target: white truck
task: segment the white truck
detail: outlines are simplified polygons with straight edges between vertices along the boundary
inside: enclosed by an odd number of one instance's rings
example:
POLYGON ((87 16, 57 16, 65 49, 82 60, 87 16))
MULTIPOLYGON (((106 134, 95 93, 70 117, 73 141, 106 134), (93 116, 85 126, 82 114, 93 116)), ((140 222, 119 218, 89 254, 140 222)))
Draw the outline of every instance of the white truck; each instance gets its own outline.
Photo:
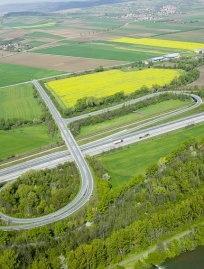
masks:
POLYGON ((114 141, 114 144, 117 144, 123 142, 123 139, 118 139, 120 140, 114 141))

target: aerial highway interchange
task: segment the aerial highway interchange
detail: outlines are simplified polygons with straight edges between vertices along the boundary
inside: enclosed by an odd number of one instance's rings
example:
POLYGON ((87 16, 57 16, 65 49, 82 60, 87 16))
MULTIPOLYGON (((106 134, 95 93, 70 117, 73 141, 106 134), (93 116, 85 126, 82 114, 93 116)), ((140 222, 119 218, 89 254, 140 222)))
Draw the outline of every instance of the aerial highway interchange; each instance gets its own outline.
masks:
MULTIPOLYGON (((173 92, 176 94, 185 94, 192 98, 195 103, 192 106, 180 109, 144 123, 137 126, 95 141, 84 145, 80 147, 77 144, 73 136, 67 127, 67 124, 73 121, 112 110, 122 107, 124 103, 105 109, 68 119, 63 119, 46 93, 38 81, 34 80, 32 82, 38 91, 49 109, 60 131, 68 150, 54 153, 41 157, 10 167, 0 170, 0 182, 4 182, 12 180, 16 178, 25 172, 31 169, 41 169, 54 167, 58 164, 67 161, 75 161, 80 172, 81 178, 81 189, 73 201, 66 206, 55 212, 42 217, 25 219, 10 217, 0 212, 0 218, 8 223, 8 226, 1 226, 0 228, 4 230, 17 230, 28 229, 51 223, 65 218, 72 214, 84 205, 91 197, 93 190, 93 179, 89 168, 84 158, 85 155, 94 155, 118 147, 140 141, 146 138, 155 136, 194 124, 204 121, 204 113, 201 113, 166 123, 151 127, 152 125, 170 117, 176 115, 186 112, 198 106, 202 103, 202 99, 199 96, 179 91, 173 92)), ((162 92, 159 92, 150 94, 125 103, 125 105, 132 104, 164 93, 162 92)))

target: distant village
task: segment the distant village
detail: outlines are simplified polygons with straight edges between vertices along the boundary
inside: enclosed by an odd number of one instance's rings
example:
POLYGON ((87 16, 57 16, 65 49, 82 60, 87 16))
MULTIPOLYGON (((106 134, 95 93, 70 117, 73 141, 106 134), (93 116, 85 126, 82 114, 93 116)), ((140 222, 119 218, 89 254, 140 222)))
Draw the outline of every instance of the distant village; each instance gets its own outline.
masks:
POLYGON ((155 11, 155 10, 149 7, 146 7, 142 9, 138 9, 137 12, 138 13, 128 13, 122 16, 122 18, 134 18, 138 20, 138 21, 153 20, 161 19, 164 15, 174 14, 175 13, 179 13, 178 9, 175 6, 169 5, 165 6, 163 6, 159 11, 155 11))
POLYGON ((9 42, 8 44, 0 45, 0 50, 12 52, 20 52, 28 50, 32 48, 33 47, 27 44, 14 43, 10 42, 9 42))
MULTIPOLYGON (((159 20, 165 18, 165 16, 169 15, 170 14, 180 13, 180 10, 175 6, 171 5, 167 5, 163 6, 157 10, 154 9, 154 8, 146 6, 142 8, 137 8, 137 3, 132 2, 128 2, 130 3, 122 4, 123 15, 105 15, 105 17, 114 18, 119 18, 130 19, 132 18, 138 21, 152 20, 153 21, 159 20)), ((100 14, 103 15, 104 17, 104 14, 100 14)))

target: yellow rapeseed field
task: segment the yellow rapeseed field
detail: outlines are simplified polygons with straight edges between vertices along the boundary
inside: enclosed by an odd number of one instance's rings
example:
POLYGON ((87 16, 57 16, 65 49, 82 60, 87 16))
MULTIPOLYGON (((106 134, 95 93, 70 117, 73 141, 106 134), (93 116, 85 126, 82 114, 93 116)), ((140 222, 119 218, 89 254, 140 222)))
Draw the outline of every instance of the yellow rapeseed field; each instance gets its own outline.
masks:
POLYGON ((89 97, 93 96, 98 98, 112 95, 118 92, 123 91, 127 94, 138 90, 143 86, 151 87, 154 84, 163 85, 168 83, 172 81, 172 79, 179 76, 181 71, 177 70, 161 69, 144 69, 146 70, 125 72, 118 70, 113 70, 96 73, 69 78, 58 80, 53 81, 46 83, 46 86, 53 91, 56 96, 63 102, 66 107, 71 107, 75 105, 77 100, 84 97, 89 97))
POLYGON ((193 50, 201 48, 204 48, 204 43, 187 42, 177 41, 165 40, 149 38, 138 38, 140 39, 134 38, 118 38, 120 39, 110 40, 113 42, 127 43, 131 44, 142 45, 158 47, 172 48, 180 50, 193 50))

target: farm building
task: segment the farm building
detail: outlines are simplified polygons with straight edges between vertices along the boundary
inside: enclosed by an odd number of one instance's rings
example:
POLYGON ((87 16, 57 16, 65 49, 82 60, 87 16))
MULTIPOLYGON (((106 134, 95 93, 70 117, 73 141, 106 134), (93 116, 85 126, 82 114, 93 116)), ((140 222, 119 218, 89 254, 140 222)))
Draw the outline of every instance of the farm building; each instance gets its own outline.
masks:
POLYGON ((151 62, 155 62, 162 61, 164 60, 164 56, 159 56, 161 57, 154 57, 150 59, 151 62))
POLYGON ((178 53, 170 53, 172 54, 168 54, 163 57, 166 59, 166 60, 178 58, 180 57, 180 54, 178 53))
POLYGON ((173 59, 179 58, 180 56, 180 54, 178 53, 170 53, 172 54, 163 55, 165 56, 155 57, 151 58, 150 61, 154 63, 155 62, 163 61, 173 59))
POLYGON ((202 53, 203 55, 204 51, 204 48, 202 48, 194 50, 195 53, 202 53))

